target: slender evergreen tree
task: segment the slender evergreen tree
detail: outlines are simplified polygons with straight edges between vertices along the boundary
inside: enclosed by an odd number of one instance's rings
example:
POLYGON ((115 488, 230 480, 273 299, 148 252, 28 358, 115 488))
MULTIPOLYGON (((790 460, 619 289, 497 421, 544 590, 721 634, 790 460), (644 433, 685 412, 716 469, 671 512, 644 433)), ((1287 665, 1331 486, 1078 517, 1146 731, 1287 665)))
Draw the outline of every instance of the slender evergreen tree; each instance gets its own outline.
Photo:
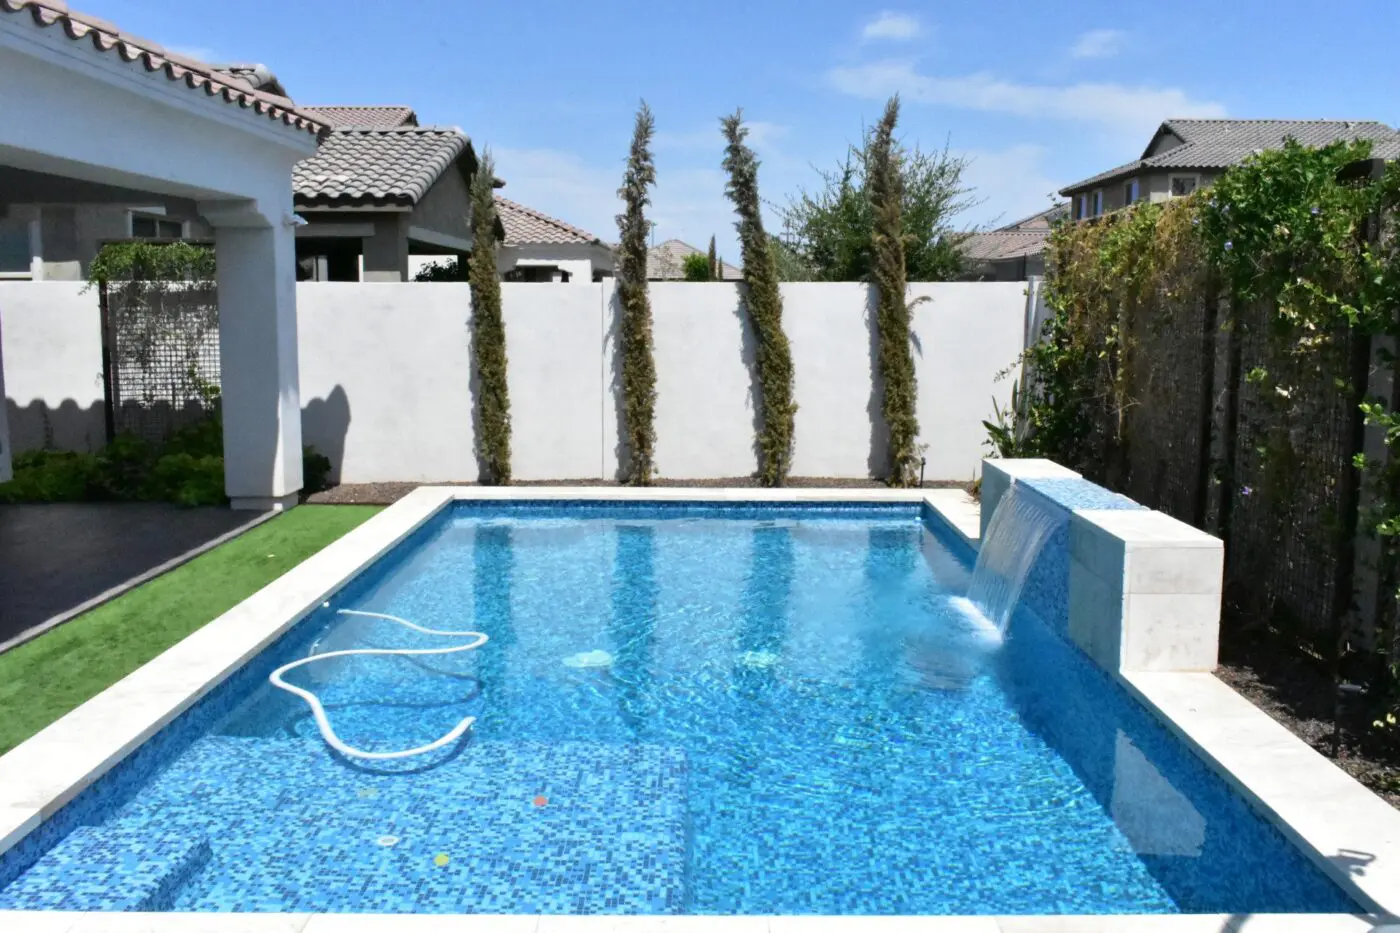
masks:
POLYGON ((744 302, 757 339, 756 362, 759 383, 758 404, 761 426, 757 441, 759 460, 758 480, 766 486, 782 486, 789 472, 794 448, 794 424, 796 408, 793 398, 793 369, 790 346, 782 326, 782 300, 770 240, 763 227, 757 177, 758 162, 753 151, 744 143, 748 132, 740 111, 721 119, 721 128, 727 144, 723 165, 729 176, 725 192, 735 207, 746 289, 744 302))
POLYGON ((708 255, 709 273, 710 281, 722 281, 721 268, 717 257, 715 236, 712 235, 709 242, 708 255))
POLYGON ((919 453, 917 445, 916 377, 910 339, 911 316, 907 298, 905 240, 902 223, 903 185, 898 144, 893 140, 899 112, 898 95, 890 98, 870 143, 866 183, 872 217, 872 281, 877 291, 878 362, 883 384, 883 413, 890 436, 890 470, 887 482, 896 487, 916 484, 919 453))
POLYGON ((627 441, 622 480, 633 485, 649 485, 652 479, 655 437, 654 416, 656 375, 653 351, 652 319, 647 282, 647 240, 650 226, 644 215, 656 176, 650 147, 654 129, 654 119, 646 102, 642 101, 636 116, 629 156, 619 197, 624 201, 624 213, 617 217, 620 241, 616 283, 621 310, 620 335, 623 405, 623 428, 627 441))
POLYGON ((483 156, 470 186, 473 244, 469 265, 469 280, 472 303, 471 325, 477 377, 476 414, 478 429, 477 453, 483 484, 506 485, 511 479, 511 425, 507 373, 507 357, 496 249, 497 216, 494 195, 494 165, 488 151, 483 156))

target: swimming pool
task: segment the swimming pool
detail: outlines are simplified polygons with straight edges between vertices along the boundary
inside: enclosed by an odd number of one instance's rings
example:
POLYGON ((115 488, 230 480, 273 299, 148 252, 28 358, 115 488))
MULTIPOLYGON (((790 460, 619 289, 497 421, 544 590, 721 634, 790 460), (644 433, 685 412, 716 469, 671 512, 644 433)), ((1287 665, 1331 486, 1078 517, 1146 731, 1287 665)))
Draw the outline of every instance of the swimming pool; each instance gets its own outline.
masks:
POLYGON ((922 505, 458 504, 441 513, 0 860, 0 908, 503 913, 994 914, 1352 911, 1354 904, 1099 669, 1030 613, 1021 613, 1000 651, 969 635, 950 599, 966 589, 971 553, 922 505), (441 642, 382 621, 339 614, 344 607, 389 613, 438 629, 480 629, 492 639, 478 651, 440 658, 335 660, 287 676, 320 696, 338 733, 355 746, 387 750, 428 742, 470 714, 477 717, 468 739, 432 756, 386 764, 339 758, 328 751, 302 702, 266 684, 272 668, 308 653, 364 646, 427 647, 441 642))

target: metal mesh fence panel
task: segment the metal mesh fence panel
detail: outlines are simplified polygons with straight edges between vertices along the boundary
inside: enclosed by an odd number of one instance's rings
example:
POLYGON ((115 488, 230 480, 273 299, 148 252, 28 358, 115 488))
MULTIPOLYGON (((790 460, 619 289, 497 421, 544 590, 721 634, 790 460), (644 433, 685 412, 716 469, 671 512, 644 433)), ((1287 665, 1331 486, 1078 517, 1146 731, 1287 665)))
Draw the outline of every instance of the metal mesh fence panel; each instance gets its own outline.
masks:
POLYGON ((155 443, 166 440, 175 429, 205 417, 216 406, 220 384, 217 292, 214 282, 136 282, 104 283, 102 299, 106 308, 106 339, 113 426, 118 433, 132 433, 155 443))

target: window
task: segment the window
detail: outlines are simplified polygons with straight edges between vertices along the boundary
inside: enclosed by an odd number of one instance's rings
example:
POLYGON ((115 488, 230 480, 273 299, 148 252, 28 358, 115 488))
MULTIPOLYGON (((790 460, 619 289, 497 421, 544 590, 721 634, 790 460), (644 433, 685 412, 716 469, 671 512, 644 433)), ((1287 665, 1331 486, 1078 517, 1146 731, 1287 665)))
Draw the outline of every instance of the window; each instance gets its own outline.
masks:
POLYGON ((1093 215, 1097 216, 1103 213, 1103 194, 1102 190, 1095 190, 1093 193, 1093 215))
POLYGON ((1082 219, 1088 216, 1088 205, 1089 203, 1087 194, 1080 194, 1076 200, 1076 204, 1075 213, 1076 219, 1082 219))
POLYGON ((1124 185, 1124 206, 1133 204, 1139 199, 1140 191, 1138 179, 1133 179, 1124 185))
POLYGON ((184 222, 171 220, 157 216, 132 212, 131 217, 131 237, 139 238, 181 239, 184 235, 184 222))
POLYGON ((1169 181, 1171 197, 1183 197, 1189 195, 1195 191, 1199 184, 1199 175, 1193 174, 1189 175, 1171 175, 1169 181))
POLYGON ((30 275, 33 256, 31 240, 31 225, 29 221, 16 218, 0 218, 0 274, 11 275, 30 275))

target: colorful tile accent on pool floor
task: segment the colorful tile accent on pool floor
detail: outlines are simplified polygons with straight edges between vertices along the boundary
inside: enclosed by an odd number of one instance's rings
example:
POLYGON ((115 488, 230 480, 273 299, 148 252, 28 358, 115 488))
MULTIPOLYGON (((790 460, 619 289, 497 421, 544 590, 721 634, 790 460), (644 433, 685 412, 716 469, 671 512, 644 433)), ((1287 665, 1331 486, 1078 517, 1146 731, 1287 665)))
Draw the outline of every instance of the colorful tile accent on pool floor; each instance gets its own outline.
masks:
MULTIPOLYGON (((681 751, 653 746, 471 742, 454 753, 382 769, 335 759, 320 742, 296 739, 279 742, 281 755, 247 755, 250 743, 266 749, 267 740, 215 736, 200 741, 117 816, 161 825, 163 837, 200 836, 208 810, 237 806, 243 815, 227 838, 211 840, 213 853, 204 869, 179 892, 172 909, 212 911, 324 910, 323 901, 301 899, 302 890, 323 896, 328 887, 353 892, 357 910, 373 912, 675 913, 685 905, 686 836, 685 759, 681 751), (535 892, 522 903, 522 887, 535 892)), ((11 906, 8 888, 0 898, 0 907, 11 906)), ((114 899, 104 909, 123 909, 114 899)))

